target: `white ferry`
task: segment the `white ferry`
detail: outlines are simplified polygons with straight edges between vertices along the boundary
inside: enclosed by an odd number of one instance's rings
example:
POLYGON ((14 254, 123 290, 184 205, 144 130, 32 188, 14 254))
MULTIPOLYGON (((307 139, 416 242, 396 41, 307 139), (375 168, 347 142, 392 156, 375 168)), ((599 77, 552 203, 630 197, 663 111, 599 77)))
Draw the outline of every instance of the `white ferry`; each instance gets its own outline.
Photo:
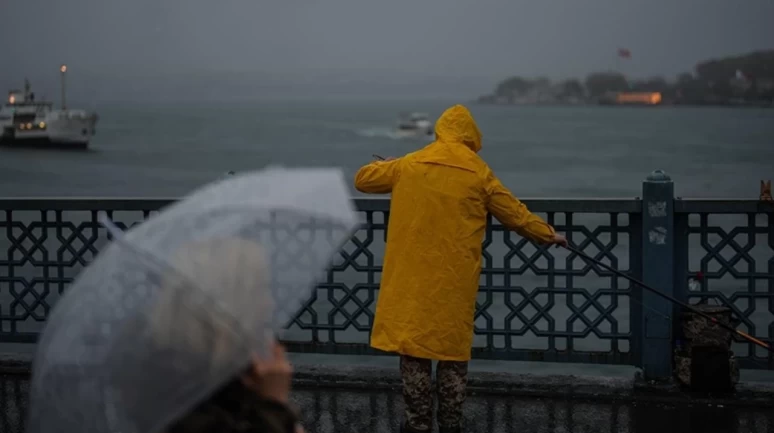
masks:
POLYGON ((63 65, 60 70, 62 74, 62 109, 54 109, 52 103, 48 101, 35 101, 35 95, 31 90, 29 82, 25 80, 24 91, 14 90, 10 91, 6 100, 0 108, 0 145, 6 146, 25 147, 30 146, 81 149, 87 149, 90 140, 96 131, 97 115, 84 110, 72 109, 67 109, 65 105, 64 77, 67 67, 63 65))

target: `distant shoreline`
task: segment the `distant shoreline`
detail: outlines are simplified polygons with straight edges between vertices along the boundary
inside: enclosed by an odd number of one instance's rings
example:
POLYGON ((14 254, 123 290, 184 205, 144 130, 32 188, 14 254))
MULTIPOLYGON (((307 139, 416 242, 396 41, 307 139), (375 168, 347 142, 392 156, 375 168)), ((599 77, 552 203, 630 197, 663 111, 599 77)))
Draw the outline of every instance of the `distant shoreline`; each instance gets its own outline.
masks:
POLYGON ((682 72, 672 80, 659 76, 639 79, 628 77, 619 71, 608 70, 592 72, 582 79, 572 78, 556 81, 543 77, 510 76, 498 83, 492 92, 478 97, 478 103, 497 105, 595 105, 599 105, 704 106, 774 108, 774 49, 751 52, 740 55, 703 61, 695 66, 694 72, 682 72))
POLYGON ((647 104, 627 104, 605 103, 591 102, 573 103, 551 102, 517 103, 503 103, 480 101, 472 101, 471 104, 485 106, 520 107, 539 107, 543 106, 548 107, 623 107, 651 108, 666 107, 689 107, 693 108, 700 107, 718 107, 748 109, 759 108, 770 109, 774 109, 774 102, 768 103, 764 102, 760 103, 673 103, 647 104))

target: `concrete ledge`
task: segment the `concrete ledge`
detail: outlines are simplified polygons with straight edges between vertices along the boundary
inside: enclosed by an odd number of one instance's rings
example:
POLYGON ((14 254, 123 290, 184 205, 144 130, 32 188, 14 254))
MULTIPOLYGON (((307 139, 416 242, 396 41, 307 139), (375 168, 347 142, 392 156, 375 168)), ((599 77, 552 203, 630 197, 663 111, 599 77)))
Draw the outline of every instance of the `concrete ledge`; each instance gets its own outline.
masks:
MULTIPOLYGON (((469 375, 468 388, 471 393, 489 394, 557 396, 577 396, 596 397, 605 396, 611 398, 623 397, 633 389, 634 379, 565 375, 539 375, 485 372, 471 372, 469 375)), ((398 369, 370 366, 348 366, 344 367, 300 365, 295 367, 295 383, 299 386, 332 387, 354 389, 381 389, 398 391, 402 385, 398 369)))
POLYGON ((0 354, 0 374, 24 374, 29 375, 31 372, 31 368, 33 356, 29 354, 0 354))
MULTIPOLYGON (((774 384, 750 382, 740 383, 733 394, 723 395, 710 395, 686 391, 676 384, 647 382, 635 376, 630 378, 574 375, 539 375, 511 373, 471 372, 469 376, 468 390, 473 395, 506 395, 526 397, 591 400, 640 401, 672 403, 716 404, 751 406, 770 406, 774 404, 774 384)), ((377 389, 399 391, 401 382, 398 370, 371 366, 349 366, 345 367, 300 365, 295 367, 295 385, 304 388, 312 387, 369 390, 377 389)))
MULTIPOLYGON (((663 383, 647 382, 635 375, 629 377, 601 376, 566 374, 536 374, 470 371, 468 388, 470 395, 492 395, 583 400, 632 401, 738 406, 760 406, 771 407, 774 403, 774 382, 741 382, 735 392, 727 395, 709 395, 690 392, 671 382, 663 383)), ((328 389, 400 392, 401 382, 398 368, 375 365, 355 365, 343 363, 339 365, 294 362, 295 375, 294 386, 300 389, 328 389)), ((27 376, 31 373, 32 356, 26 354, 0 355, 0 374, 15 374, 27 376)))

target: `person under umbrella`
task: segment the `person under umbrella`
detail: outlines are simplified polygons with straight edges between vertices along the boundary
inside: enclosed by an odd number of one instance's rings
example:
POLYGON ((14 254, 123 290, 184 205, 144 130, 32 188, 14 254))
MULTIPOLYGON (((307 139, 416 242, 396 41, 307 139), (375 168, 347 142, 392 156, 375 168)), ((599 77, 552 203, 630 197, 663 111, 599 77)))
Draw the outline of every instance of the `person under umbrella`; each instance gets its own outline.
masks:
POLYGON ((274 169, 234 176, 205 187, 124 233, 103 214, 100 219, 115 239, 79 276, 53 309, 40 340, 34 361, 27 429, 28 433, 183 433, 290 433, 301 430, 298 415, 290 406, 291 369, 276 335, 298 314, 333 255, 358 224, 341 170, 304 170, 274 169), (323 234, 304 243, 302 252, 292 251, 278 232, 313 225, 323 234))
MULTIPOLYGON (((193 321, 183 328, 176 322, 187 312, 179 310, 185 307, 187 290, 177 290, 181 282, 177 272, 186 275, 203 287, 234 287, 215 294, 223 302, 235 305, 242 304, 257 317, 270 317, 274 308, 274 301, 268 291, 260 289, 270 284, 267 278, 268 268, 264 251, 258 244, 237 238, 229 238, 189 245, 176 256, 172 264, 176 271, 161 281, 160 293, 148 316, 148 341, 154 352, 173 353, 178 360, 209 358, 216 364, 229 363, 229 326, 239 326, 223 321, 193 321)), ((298 433, 303 431, 296 413, 289 405, 292 370, 281 344, 270 334, 265 338, 271 342, 271 351, 265 357, 255 356, 242 372, 235 375, 208 398, 168 427, 165 433, 255 432, 298 433)), ((130 382, 121 388, 127 395, 136 390, 130 382)), ((142 392, 138 395, 129 395, 128 401, 141 397, 142 392)))
POLYGON ((366 193, 392 193, 383 270, 371 339, 372 348, 399 354, 406 410, 403 432, 429 432, 432 428, 432 403, 431 384, 432 360, 437 360, 438 424, 442 433, 462 431, 462 408, 464 403, 468 362, 471 357, 475 310, 481 266, 482 244, 489 212, 507 228, 537 243, 566 245, 567 241, 542 219, 532 213, 505 188, 478 153, 482 146, 482 136, 470 112, 464 106, 455 105, 444 112, 435 124, 436 141, 422 149, 399 158, 373 162, 360 168, 355 177, 356 190, 366 193))

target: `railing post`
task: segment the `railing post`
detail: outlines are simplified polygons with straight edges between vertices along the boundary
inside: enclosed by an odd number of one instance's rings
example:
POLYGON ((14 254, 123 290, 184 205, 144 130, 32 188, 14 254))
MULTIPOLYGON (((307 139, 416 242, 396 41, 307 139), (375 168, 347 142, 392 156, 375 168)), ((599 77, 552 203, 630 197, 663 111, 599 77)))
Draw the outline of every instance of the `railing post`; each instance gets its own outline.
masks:
MULTIPOLYGON (((642 277, 645 284, 668 295, 674 295, 674 266, 675 262, 674 251, 674 185, 670 177, 661 170, 656 170, 649 175, 643 183, 642 254, 642 277)), ((672 326, 673 306, 666 300, 646 290, 642 290, 641 340, 642 346, 640 363, 645 379, 663 379, 672 377, 672 326)))

